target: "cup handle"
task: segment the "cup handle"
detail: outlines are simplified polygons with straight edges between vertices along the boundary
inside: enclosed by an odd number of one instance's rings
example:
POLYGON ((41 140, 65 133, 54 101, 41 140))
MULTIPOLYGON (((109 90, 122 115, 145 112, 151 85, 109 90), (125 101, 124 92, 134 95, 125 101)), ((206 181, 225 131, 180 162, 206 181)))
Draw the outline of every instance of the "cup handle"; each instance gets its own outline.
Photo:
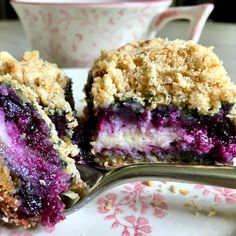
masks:
POLYGON ((154 38, 157 31, 164 27, 168 22, 173 20, 180 19, 187 19, 190 21, 190 25, 189 30, 188 39, 193 41, 198 42, 199 39, 206 21, 208 17, 212 11, 214 7, 214 5, 210 3, 208 4, 202 4, 194 6, 179 7, 175 7, 169 8, 153 19, 151 23, 148 31, 147 38, 154 38))

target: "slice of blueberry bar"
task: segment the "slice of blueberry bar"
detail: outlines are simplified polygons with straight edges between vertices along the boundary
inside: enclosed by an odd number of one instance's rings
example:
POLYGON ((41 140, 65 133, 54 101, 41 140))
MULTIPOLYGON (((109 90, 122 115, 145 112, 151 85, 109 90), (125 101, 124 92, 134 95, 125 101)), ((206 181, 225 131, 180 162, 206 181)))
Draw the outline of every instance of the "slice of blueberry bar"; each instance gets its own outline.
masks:
POLYGON ((79 173, 76 168, 74 160, 69 157, 71 151, 63 140, 59 139, 54 125, 44 111, 37 103, 38 95, 29 88, 14 80, 10 74, 0 76, 0 222, 11 224, 20 225, 27 228, 34 226, 39 223, 45 226, 53 226, 58 222, 64 218, 64 211, 68 203, 77 201, 87 190, 87 187, 81 179, 79 173))
POLYGON ((230 80, 221 62, 211 48, 207 48, 190 41, 177 40, 171 41, 160 39, 130 43, 116 50, 102 52, 100 56, 95 62, 90 72, 88 82, 85 88, 88 106, 87 110, 88 118, 88 126, 92 131, 86 134, 90 142, 91 153, 94 157, 96 162, 104 167, 116 167, 132 163, 151 162, 214 164, 232 165, 236 154, 236 116, 235 109, 236 87, 230 80))

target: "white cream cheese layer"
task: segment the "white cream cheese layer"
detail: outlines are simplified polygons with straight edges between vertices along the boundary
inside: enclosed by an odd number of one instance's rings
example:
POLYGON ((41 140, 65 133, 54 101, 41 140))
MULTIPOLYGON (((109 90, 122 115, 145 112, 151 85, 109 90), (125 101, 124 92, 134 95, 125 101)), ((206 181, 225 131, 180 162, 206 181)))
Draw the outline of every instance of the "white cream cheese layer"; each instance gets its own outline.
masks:
MULTIPOLYGON (((4 115, 4 113, 0 108, 0 144, 8 146, 10 146, 11 142, 11 140, 7 132, 6 127, 4 115)), ((0 151, 1 153, 1 149, 0 151)))
POLYGON ((147 132, 142 132, 137 129, 122 129, 109 135, 106 131, 101 131, 98 136, 95 142, 92 142, 92 145, 95 152, 99 152, 103 149, 112 149, 129 150, 134 149, 138 151, 144 151, 150 147, 159 147, 167 150, 172 142, 177 141, 181 139, 180 135, 177 133, 175 129, 171 128, 161 128, 157 130, 153 128, 146 131, 147 132))

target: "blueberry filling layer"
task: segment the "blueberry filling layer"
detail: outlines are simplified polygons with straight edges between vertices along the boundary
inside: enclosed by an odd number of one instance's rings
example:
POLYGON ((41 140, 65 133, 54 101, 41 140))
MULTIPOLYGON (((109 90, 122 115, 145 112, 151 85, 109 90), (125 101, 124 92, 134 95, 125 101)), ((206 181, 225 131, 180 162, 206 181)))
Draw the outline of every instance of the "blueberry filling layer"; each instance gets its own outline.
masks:
POLYGON ((55 113, 55 114, 49 116, 52 121, 54 124, 60 138, 62 138, 66 136, 69 136, 70 137, 69 131, 67 127, 68 125, 68 121, 66 120, 65 113, 58 115, 60 114, 55 113))
POLYGON ((171 105, 159 105, 156 109, 151 110, 134 101, 128 101, 126 102, 114 104, 108 108, 101 108, 96 111, 96 131, 93 136, 92 145, 92 151, 95 155, 104 159, 114 160, 120 159, 132 161, 140 160, 159 161, 167 161, 171 160, 176 161, 215 164, 215 163, 232 164, 233 159, 236 155, 236 127, 228 116, 233 104, 223 104, 218 114, 211 116, 203 115, 199 115, 196 110, 180 109, 171 105))
POLYGON ((62 169, 59 153, 54 149, 52 141, 50 139, 50 132, 48 126, 31 104, 22 101, 12 89, 2 85, 0 87, 0 131, 1 157, 6 166, 10 169, 11 175, 15 176, 19 180, 16 185, 16 191, 15 195, 20 202, 20 207, 18 211, 19 218, 28 219, 37 219, 45 226, 52 226, 64 218, 63 211, 65 206, 60 199, 59 195, 68 190, 70 178, 62 169))

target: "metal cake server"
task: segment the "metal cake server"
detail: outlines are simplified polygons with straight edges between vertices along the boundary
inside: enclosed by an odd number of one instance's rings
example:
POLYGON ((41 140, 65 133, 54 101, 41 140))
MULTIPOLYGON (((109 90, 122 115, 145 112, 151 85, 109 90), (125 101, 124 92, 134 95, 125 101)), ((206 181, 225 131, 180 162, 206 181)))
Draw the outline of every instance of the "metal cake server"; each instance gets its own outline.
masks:
POLYGON ((90 166, 82 165, 77 165, 80 172, 82 179, 87 182, 90 187, 90 191, 85 197, 81 199, 66 211, 67 214, 72 213, 83 207, 101 193, 110 188, 120 184, 125 183, 132 181, 163 180, 174 181, 178 182, 179 181, 204 184, 224 187, 231 188, 236 188, 236 167, 222 166, 213 166, 191 165, 178 165, 154 163, 148 164, 137 164, 125 166, 120 168, 106 171, 97 169, 90 166))

